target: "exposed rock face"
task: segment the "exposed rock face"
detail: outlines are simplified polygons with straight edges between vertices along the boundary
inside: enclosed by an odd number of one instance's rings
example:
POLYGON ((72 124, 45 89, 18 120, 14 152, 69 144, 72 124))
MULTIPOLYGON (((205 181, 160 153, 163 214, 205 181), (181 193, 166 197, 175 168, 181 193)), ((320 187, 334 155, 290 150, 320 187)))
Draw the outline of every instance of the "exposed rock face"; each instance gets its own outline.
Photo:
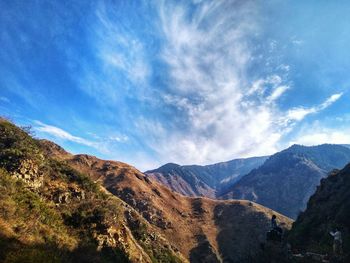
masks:
POLYGON ((221 196, 222 199, 245 199, 254 201, 288 216, 292 218, 296 218, 300 211, 305 210, 307 201, 314 192, 321 179, 326 176, 330 169, 339 168, 346 164, 350 159, 350 149, 339 145, 324 145, 309 147, 295 145, 285 150, 273 155, 260 167, 252 171, 236 183, 231 189, 221 196))
POLYGON ((39 188, 42 186, 43 182, 43 174, 39 171, 39 167, 34 160, 26 159, 25 160, 21 160, 18 169, 12 172, 13 176, 24 181, 28 187, 35 189, 39 188))
POLYGON ((336 226, 342 233, 344 257, 342 262, 350 262, 350 202, 350 164, 349 164, 341 170, 335 170, 327 177, 321 180, 321 184, 317 188, 316 192, 311 197, 304 212, 300 214, 294 224, 289 236, 289 238, 294 248, 306 251, 322 254, 332 254, 332 249, 333 239, 329 234, 336 226))
POLYGON ((226 162, 203 166, 197 165, 189 165, 181 166, 173 163, 169 163, 157 169, 145 172, 145 174, 151 178, 156 180, 164 185, 177 192, 187 196, 203 196, 213 198, 220 194, 231 186, 244 175, 263 164, 267 157, 252 157, 254 158, 237 159, 226 162))

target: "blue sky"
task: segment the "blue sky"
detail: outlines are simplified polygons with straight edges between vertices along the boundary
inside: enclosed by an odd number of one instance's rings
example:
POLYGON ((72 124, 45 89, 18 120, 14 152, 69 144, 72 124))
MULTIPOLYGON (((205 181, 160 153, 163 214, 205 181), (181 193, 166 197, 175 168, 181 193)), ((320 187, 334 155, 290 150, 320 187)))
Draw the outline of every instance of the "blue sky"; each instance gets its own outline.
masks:
POLYGON ((270 154, 296 143, 311 145, 323 143, 350 143, 350 74, 350 50, 348 46, 350 39, 349 1, 295 1, 282 0, 260 1, 131 1, 58 1, 13 0, 0 2, 0 115, 8 117, 20 125, 32 125, 37 137, 51 139, 73 153, 88 153, 103 158, 127 162, 142 170, 153 168, 167 162, 186 164, 207 164, 236 158, 270 154))

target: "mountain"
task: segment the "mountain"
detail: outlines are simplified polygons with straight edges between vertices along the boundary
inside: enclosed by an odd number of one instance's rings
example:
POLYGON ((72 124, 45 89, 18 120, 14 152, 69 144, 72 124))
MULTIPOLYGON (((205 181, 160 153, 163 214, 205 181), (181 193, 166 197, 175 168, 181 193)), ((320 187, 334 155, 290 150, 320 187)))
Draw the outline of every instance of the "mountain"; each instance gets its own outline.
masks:
POLYGON ((260 167, 251 171, 234 185, 225 193, 220 197, 223 199, 244 199, 251 200, 268 207, 292 218, 296 218, 300 211, 304 210, 307 202, 309 198, 314 192, 321 179, 325 177, 330 170, 343 167, 346 163, 350 161, 350 149, 340 145, 323 144, 325 145, 314 146, 310 147, 298 145, 294 145, 287 149, 273 155, 260 167))
MULTIPOLYGON (((252 257, 258 257, 260 243, 264 241, 266 232, 269 228, 270 219, 274 211, 248 201, 229 200, 229 201, 187 197, 174 192, 156 181, 154 181, 134 168, 125 166, 118 162, 106 161, 88 155, 77 155, 67 161, 72 167, 87 174, 92 179, 102 185, 111 193, 115 195, 137 210, 150 224, 156 227, 175 251, 180 251, 183 256, 193 262, 219 262, 223 260, 229 262, 246 262, 252 257)), ((291 224, 290 219, 276 213, 281 224, 288 229, 291 224)))
POLYGON ((169 163, 162 166, 154 170, 146 171, 145 174, 149 177, 158 181, 172 190, 187 196, 203 196, 211 198, 214 198, 222 192, 228 189, 238 180, 244 175, 263 164, 268 157, 252 157, 254 158, 239 159, 231 160, 231 161, 202 166, 198 165, 187 165, 181 166, 177 164, 169 163))
POLYGON ((291 243, 295 248, 300 250, 323 254, 332 254, 332 247, 333 239, 328 233, 338 227, 342 233, 343 245, 343 249, 345 256, 342 262, 350 262, 350 212, 350 163, 341 170, 335 170, 326 178, 322 179, 320 184, 317 188, 316 192, 312 195, 307 205, 306 210, 299 215, 293 226, 288 238, 291 243))
POLYGON ((31 138, 26 131, 19 128, 4 119, 0 119, 0 262, 153 262, 186 262, 182 255, 171 248, 168 243, 152 225, 147 222, 137 211, 96 183, 85 174, 71 167, 66 160, 75 157, 66 152, 60 147, 48 141, 41 141, 31 138), (60 158, 51 158, 56 155, 60 158))
POLYGON ((260 205, 248 201, 228 200, 217 200, 187 197, 174 192, 125 163, 101 160, 95 157, 82 154, 74 156, 50 141, 33 139, 24 131, 5 120, 0 120, 0 261, 5 262, 196 262, 250 262, 259 258, 260 242, 264 241, 272 214, 276 214, 279 222, 286 229, 290 229, 292 221, 288 218, 260 205))

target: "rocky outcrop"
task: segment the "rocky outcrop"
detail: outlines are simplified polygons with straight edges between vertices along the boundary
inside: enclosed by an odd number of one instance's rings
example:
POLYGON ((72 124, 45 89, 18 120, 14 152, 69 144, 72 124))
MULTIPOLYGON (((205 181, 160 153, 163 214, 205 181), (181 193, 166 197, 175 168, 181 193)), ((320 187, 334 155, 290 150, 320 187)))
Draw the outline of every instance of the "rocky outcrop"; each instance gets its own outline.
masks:
POLYGON ((164 213, 160 210, 155 208, 152 204, 151 200, 152 196, 146 196, 141 200, 137 198, 135 192, 130 188, 124 188, 122 189, 110 189, 111 192, 119 197, 127 203, 138 211, 148 222, 162 229, 167 229, 171 227, 171 223, 165 219, 164 213))
POLYGON ((17 178, 25 182, 27 186, 31 188, 36 189, 41 187, 43 183, 43 174, 39 171, 39 167, 36 162, 30 159, 25 159, 20 161, 18 169, 12 172, 12 175, 17 178))
POLYGON ((71 202, 81 201, 85 199, 86 197, 85 191, 77 188, 69 187, 68 190, 64 189, 57 190, 54 194, 52 199, 53 199, 54 202, 60 204, 67 204, 71 202))

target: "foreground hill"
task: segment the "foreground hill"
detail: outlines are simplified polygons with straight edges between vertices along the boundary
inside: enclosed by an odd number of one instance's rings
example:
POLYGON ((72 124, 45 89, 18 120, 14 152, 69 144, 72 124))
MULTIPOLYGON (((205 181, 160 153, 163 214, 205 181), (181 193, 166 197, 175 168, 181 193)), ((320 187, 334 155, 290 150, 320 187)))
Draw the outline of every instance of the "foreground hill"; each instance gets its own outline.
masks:
POLYGON ((268 207, 292 218, 296 218, 299 212, 305 209, 308 199, 315 191, 321 179, 325 177, 329 171, 336 168, 340 168, 350 161, 350 149, 340 145, 334 145, 324 144, 324 145, 308 147, 298 145, 294 145, 287 149, 272 156, 260 167, 255 169, 245 176, 229 189, 226 193, 221 196, 222 199, 244 199, 251 200, 268 207))
POLYGON ((343 250, 345 253, 345 257, 342 262, 350 262, 350 189, 350 163, 344 169, 334 171, 326 178, 321 180, 321 183, 314 195, 310 198, 305 211, 299 215, 289 235, 289 239, 294 247, 301 250, 305 250, 323 254, 331 254, 332 250, 332 238, 329 234, 336 226, 342 231, 343 245, 343 250))
POLYGON ((172 190, 187 196, 203 196, 213 198, 229 188, 244 175, 263 164, 268 157, 252 157, 254 158, 238 159, 204 166, 196 165, 187 165, 181 166, 177 164, 169 163, 154 170, 146 171, 145 174, 151 178, 156 180, 163 184, 172 190))
POLYGON ((181 254, 172 250, 168 243, 153 226, 148 223, 138 212, 94 182, 85 174, 78 171, 70 166, 63 160, 51 158, 46 152, 50 147, 50 153, 63 157, 73 157, 58 146, 48 142, 41 142, 30 137, 26 131, 18 128, 6 120, 0 119, 0 262, 172 262, 182 262, 186 261, 181 254))

